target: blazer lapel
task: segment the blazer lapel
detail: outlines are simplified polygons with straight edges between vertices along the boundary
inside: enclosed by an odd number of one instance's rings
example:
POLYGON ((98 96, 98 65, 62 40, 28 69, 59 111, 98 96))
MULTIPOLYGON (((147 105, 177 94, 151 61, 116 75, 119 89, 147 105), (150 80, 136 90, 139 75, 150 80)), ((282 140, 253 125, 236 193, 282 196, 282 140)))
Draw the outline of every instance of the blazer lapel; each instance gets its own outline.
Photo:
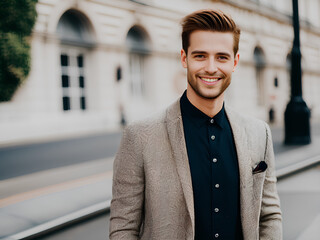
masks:
POLYGON ((225 107, 226 113, 230 123, 232 129, 238 160, 240 180, 240 197, 241 219, 244 237, 246 240, 246 235, 250 233, 250 227, 247 223, 251 223, 253 215, 253 201, 254 203, 253 194, 253 187, 252 174, 250 154, 250 149, 247 143, 247 136, 245 130, 245 125, 240 117, 229 108, 225 107))
POLYGON ((188 158, 185 141, 181 112, 179 99, 172 105, 168 108, 166 116, 167 132, 168 130, 169 140, 172 148, 173 154, 176 164, 177 170, 180 180, 186 202, 187 207, 191 220, 192 227, 192 231, 194 231, 194 210, 193 193, 191 176, 188 158))
MULTIPOLYGON (((251 164, 250 154, 250 150, 247 144, 247 138, 244 126, 246 125, 240 120, 242 120, 237 114, 227 107, 225 107, 226 113, 230 123, 232 130, 237 153, 240 179, 240 197, 241 219, 244 237, 246 239, 247 234, 250 234, 251 228, 247 223, 252 222, 253 212, 253 188, 251 164)), ((181 112, 179 99, 167 109, 166 118, 166 122, 169 139, 172 148, 173 154, 176 164, 177 170, 185 198, 188 211, 191 219, 192 231, 194 231, 194 210, 193 193, 191 176, 186 147, 181 112)))

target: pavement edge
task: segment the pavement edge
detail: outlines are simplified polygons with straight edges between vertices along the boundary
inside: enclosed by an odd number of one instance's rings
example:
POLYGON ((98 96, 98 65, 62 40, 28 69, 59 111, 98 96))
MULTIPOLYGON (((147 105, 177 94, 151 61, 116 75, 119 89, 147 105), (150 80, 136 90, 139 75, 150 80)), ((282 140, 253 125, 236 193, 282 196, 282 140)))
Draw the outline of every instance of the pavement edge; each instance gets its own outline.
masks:
POLYGON ((18 240, 25 239, 23 240, 32 239, 38 237, 51 232, 58 229, 68 226, 72 224, 86 219, 99 214, 105 212, 109 211, 110 209, 111 200, 107 200, 79 210, 74 212, 58 218, 31 228, 2 239, 5 240, 18 240))
POLYGON ((296 173, 311 167, 316 165, 320 163, 320 155, 318 155, 313 157, 294 163, 282 168, 278 169, 276 169, 276 176, 278 180, 288 177, 296 173))

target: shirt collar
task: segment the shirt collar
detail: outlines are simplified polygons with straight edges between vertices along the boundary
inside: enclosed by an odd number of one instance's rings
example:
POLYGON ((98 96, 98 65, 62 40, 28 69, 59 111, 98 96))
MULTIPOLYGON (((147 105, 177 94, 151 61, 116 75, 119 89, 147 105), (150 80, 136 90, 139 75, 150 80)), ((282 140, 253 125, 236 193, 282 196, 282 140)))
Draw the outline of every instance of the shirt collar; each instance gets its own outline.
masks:
POLYGON ((225 114, 224 103, 221 110, 212 118, 208 116, 193 105, 192 104, 187 97, 186 92, 185 90, 180 100, 180 103, 182 115, 188 118, 195 124, 199 127, 204 126, 206 122, 209 123, 213 119, 215 124, 222 128, 225 126, 227 120, 225 114))

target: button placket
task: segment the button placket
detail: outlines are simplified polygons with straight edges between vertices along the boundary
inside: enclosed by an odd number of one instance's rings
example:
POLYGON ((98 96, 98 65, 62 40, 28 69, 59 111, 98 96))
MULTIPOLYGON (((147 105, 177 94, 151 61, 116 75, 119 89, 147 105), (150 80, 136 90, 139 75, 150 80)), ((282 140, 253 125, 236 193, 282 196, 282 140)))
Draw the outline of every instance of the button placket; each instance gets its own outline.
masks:
MULTIPOLYGON (((208 134, 210 139, 210 143, 208 143, 212 146, 212 150, 214 149, 213 146, 216 145, 217 137, 216 139, 214 128, 215 121, 212 117, 212 119, 209 119, 209 123, 211 126, 207 129, 209 130, 208 134)), ((217 170, 219 166, 217 165, 218 161, 219 160, 215 157, 215 151, 213 151, 209 154, 211 155, 212 167, 212 172, 213 176, 215 175, 214 172, 217 171, 217 170)), ((211 216, 212 214, 213 221, 217 221, 217 218, 219 218, 219 215, 220 209, 214 206, 219 206, 219 203, 212 202, 212 205, 213 209, 211 216)), ((219 190, 220 186, 217 182, 219 182, 219 179, 214 179, 214 176, 212 179, 211 186, 213 186, 212 190, 211 190, 213 195, 218 194, 219 194, 218 188, 219 190)), ((214 239, 218 239, 219 238, 219 234, 216 227, 215 227, 211 230, 213 230, 212 234, 214 239)))

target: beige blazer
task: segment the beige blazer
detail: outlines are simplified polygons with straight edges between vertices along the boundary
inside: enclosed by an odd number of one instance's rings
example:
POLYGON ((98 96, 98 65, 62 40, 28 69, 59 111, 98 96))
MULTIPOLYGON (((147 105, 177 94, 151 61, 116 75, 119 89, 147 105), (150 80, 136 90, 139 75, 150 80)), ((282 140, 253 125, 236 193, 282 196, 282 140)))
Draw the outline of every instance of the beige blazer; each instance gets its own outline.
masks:
MULTIPOLYGON (((113 198, 111 203, 110 230, 110 240, 126 239, 157 240, 193 240, 195 222, 192 184, 184 135, 183 126, 179 100, 166 110, 165 114, 145 121, 128 126, 124 131, 120 148, 115 158, 113 174, 113 198)), ((262 121, 241 116, 230 109, 226 105, 225 109, 233 132, 239 164, 240 180, 240 195, 241 217, 244 239, 249 240, 263 239, 270 240, 282 240, 282 233, 281 214, 276 186, 273 146, 269 127, 262 121), (261 173, 253 174, 254 167, 263 159, 268 165, 267 170, 261 173)))

